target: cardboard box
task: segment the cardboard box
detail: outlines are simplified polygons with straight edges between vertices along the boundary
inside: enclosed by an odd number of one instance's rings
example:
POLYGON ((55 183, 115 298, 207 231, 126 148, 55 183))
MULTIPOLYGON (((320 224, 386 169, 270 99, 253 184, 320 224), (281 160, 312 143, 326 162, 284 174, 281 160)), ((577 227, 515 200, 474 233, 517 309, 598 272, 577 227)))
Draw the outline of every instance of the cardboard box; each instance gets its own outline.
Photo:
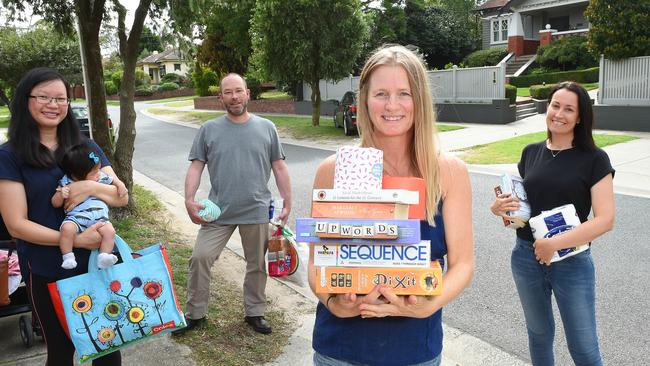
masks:
POLYGON ((419 202, 419 192, 400 189, 385 189, 368 191, 358 190, 323 189, 313 189, 313 201, 338 202, 379 202, 392 203, 413 204, 417 205, 419 202))
POLYGON ((317 274, 316 293, 346 293, 367 294, 379 284, 387 285, 398 295, 438 295, 442 293, 442 271, 438 262, 433 260, 431 267, 407 269, 401 268, 380 268, 376 267, 366 268, 334 267, 316 267, 317 274))
POLYGON ((377 149, 345 146, 337 149, 335 169, 334 189, 360 190, 377 190, 382 188, 383 160, 383 151, 377 149))
POLYGON ((410 205, 409 208, 408 218, 411 219, 425 220, 426 190, 424 179, 416 177, 400 177, 384 176, 382 179, 382 189, 401 189, 419 192, 419 203, 416 205, 410 205))
POLYGON ((296 221, 296 240, 302 242, 369 243, 375 243, 379 242, 389 244, 412 244, 420 242, 420 224, 419 220, 392 220, 346 219, 325 218, 321 219, 305 218, 298 218, 296 221))
POLYGON ((312 202, 311 216, 314 218, 346 218, 350 219, 354 218, 375 219, 409 219, 409 205, 390 203, 373 203, 351 202, 312 202))
POLYGON ((430 241, 422 241, 416 244, 393 245, 381 244, 377 243, 373 244, 326 243, 314 244, 313 256, 315 266, 367 267, 400 267, 404 269, 409 268, 426 268, 430 267, 431 249, 430 241))

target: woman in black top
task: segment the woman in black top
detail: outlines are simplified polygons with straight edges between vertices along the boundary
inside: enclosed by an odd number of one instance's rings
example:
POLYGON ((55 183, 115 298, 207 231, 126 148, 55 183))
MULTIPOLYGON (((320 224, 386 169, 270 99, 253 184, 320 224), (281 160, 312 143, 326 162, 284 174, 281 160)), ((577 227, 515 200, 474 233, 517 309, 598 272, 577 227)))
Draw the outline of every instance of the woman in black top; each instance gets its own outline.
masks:
MULTIPOLYGON (((81 142, 81 136, 69 104, 69 86, 60 74, 50 68, 36 68, 29 71, 18 84, 10 107, 11 113, 8 142, 0 146, 0 213, 11 235, 16 238, 21 270, 28 288, 34 316, 40 323, 47 349, 47 365, 73 365, 74 346, 58 321, 47 288, 48 283, 67 277, 87 272, 89 250, 98 248, 102 238, 96 230, 104 223, 97 223, 75 237, 74 242, 74 251, 79 264, 73 271, 61 269, 61 257, 59 247, 59 228, 65 215, 62 208, 53 208, 51 199, 63 174, 58 164, 66 149, 81 142)), ((79 181, 70 185, 70 196, 65 202, 65 206, 74 207, 92 195, 112 206, 124 206, 128 201, 128 194, 123 184, 109 185, 91 181, 79 181)), ((121 352, 114 352, 92 361, 93 365, 121 365, 121 352)), ((103 172, 117 178, 100 148, 89 139, 89 144, 100 158, 103 172)))
MULTIPOLYGON (((551 293, 555 296, 562 320, 570 353, 576 365, 602 365, 596 330, 595 307, 595 273, 590 249, 560 261, 551 263, 551 258, 556 251, 589 243, 613 228, 615 212, 613 185, 614 170, 606 153, 595 146, 592 135, 593 116, 591 102, 587 91, 576 82, 562 82, 554 87, 550 95, 546 121, 548 138, 544 141, 525 146, 518 166, 531 208, 531 217, 565 204, 573 204, 582 224, 561 235, 535 240, 529 225, 517 230, 517 241, 512 253, 511 264, 514 279, 523 308, 528 332, 530 353, 533 365, 554 365, 553 344, 555 327, 551 299, 551 293), (588 219, 589 213, 593 208, 593 218, 588 219)), ((509 194, 501 194, 492 205, 490 210, 496 215, 508 218, 506 212, 519 209, 518 200, 509 194)))

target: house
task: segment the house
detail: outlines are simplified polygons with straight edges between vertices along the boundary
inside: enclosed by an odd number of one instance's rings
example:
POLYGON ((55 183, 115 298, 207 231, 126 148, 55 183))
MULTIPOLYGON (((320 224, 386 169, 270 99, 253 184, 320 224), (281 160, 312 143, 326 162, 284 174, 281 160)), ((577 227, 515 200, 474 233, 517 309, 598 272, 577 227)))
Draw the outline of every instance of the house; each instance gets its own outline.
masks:
POLYGON ((149 75, 153 84, 159 84, 162 77, 168 73, 175 73, 180 75, 187 76, 190 69, 187 61, 182 56, 178 50, 172 48, 159 53, 156 51, 151 55, 137 62, 137 66, 141 67, 145 73, 149 75))
POLYGON ((584 14, 589 2, 588 0, 487 0, 476 9, 482 17, 483 49, 498 47, 505 47, 517 57, 535 54, 538 47, 549 43, 564 36, 587 33, 590 27, 589 23, 584 14))

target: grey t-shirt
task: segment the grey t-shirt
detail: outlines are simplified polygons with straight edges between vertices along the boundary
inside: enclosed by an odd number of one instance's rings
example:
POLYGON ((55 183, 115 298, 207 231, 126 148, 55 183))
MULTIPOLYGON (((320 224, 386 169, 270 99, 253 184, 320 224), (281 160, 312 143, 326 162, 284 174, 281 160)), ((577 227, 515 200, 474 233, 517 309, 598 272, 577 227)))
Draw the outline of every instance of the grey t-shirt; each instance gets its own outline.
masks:
POLYGON ((216 223, 221 224, 257 224, 269 222, 268 211, 271 195, 268 185, 273 161, 284 159, 285 157, 275 126, 271 121, 252 114, 246 123, 234 123, 225 116, 206 122, 200 129, 194 140, 189 156, 189 160, 199 160, 205 162, 208 168, 211 185, 209 198, 221 208, 222 212, 216 223))

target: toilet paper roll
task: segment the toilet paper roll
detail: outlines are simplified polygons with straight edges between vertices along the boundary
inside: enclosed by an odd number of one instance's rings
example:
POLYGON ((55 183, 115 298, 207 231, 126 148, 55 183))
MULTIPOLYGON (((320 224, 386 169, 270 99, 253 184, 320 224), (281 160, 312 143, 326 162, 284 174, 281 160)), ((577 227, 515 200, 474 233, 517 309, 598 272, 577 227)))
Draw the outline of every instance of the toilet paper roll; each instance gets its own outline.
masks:
MULTIPOLYGON (((547 211, 543 211, 537 216, 530 218, 529 222, 533 235, 535 239, 549 238, 566 232, 581 224, 580 220, 573 204, 567 204, 547 211)), ((556 252, 550 262, 556 262, 579 253, 589 248, 587 244, 581 246, 562 249, 556 252)))
POLYGON ((221 209, 215 203, 208 199, 204 199, 199 202, 204 205, 204 208, 198 211, 198 213, 201 218, 206 221, 209 222, 215 221, 221 214, 221 209))

